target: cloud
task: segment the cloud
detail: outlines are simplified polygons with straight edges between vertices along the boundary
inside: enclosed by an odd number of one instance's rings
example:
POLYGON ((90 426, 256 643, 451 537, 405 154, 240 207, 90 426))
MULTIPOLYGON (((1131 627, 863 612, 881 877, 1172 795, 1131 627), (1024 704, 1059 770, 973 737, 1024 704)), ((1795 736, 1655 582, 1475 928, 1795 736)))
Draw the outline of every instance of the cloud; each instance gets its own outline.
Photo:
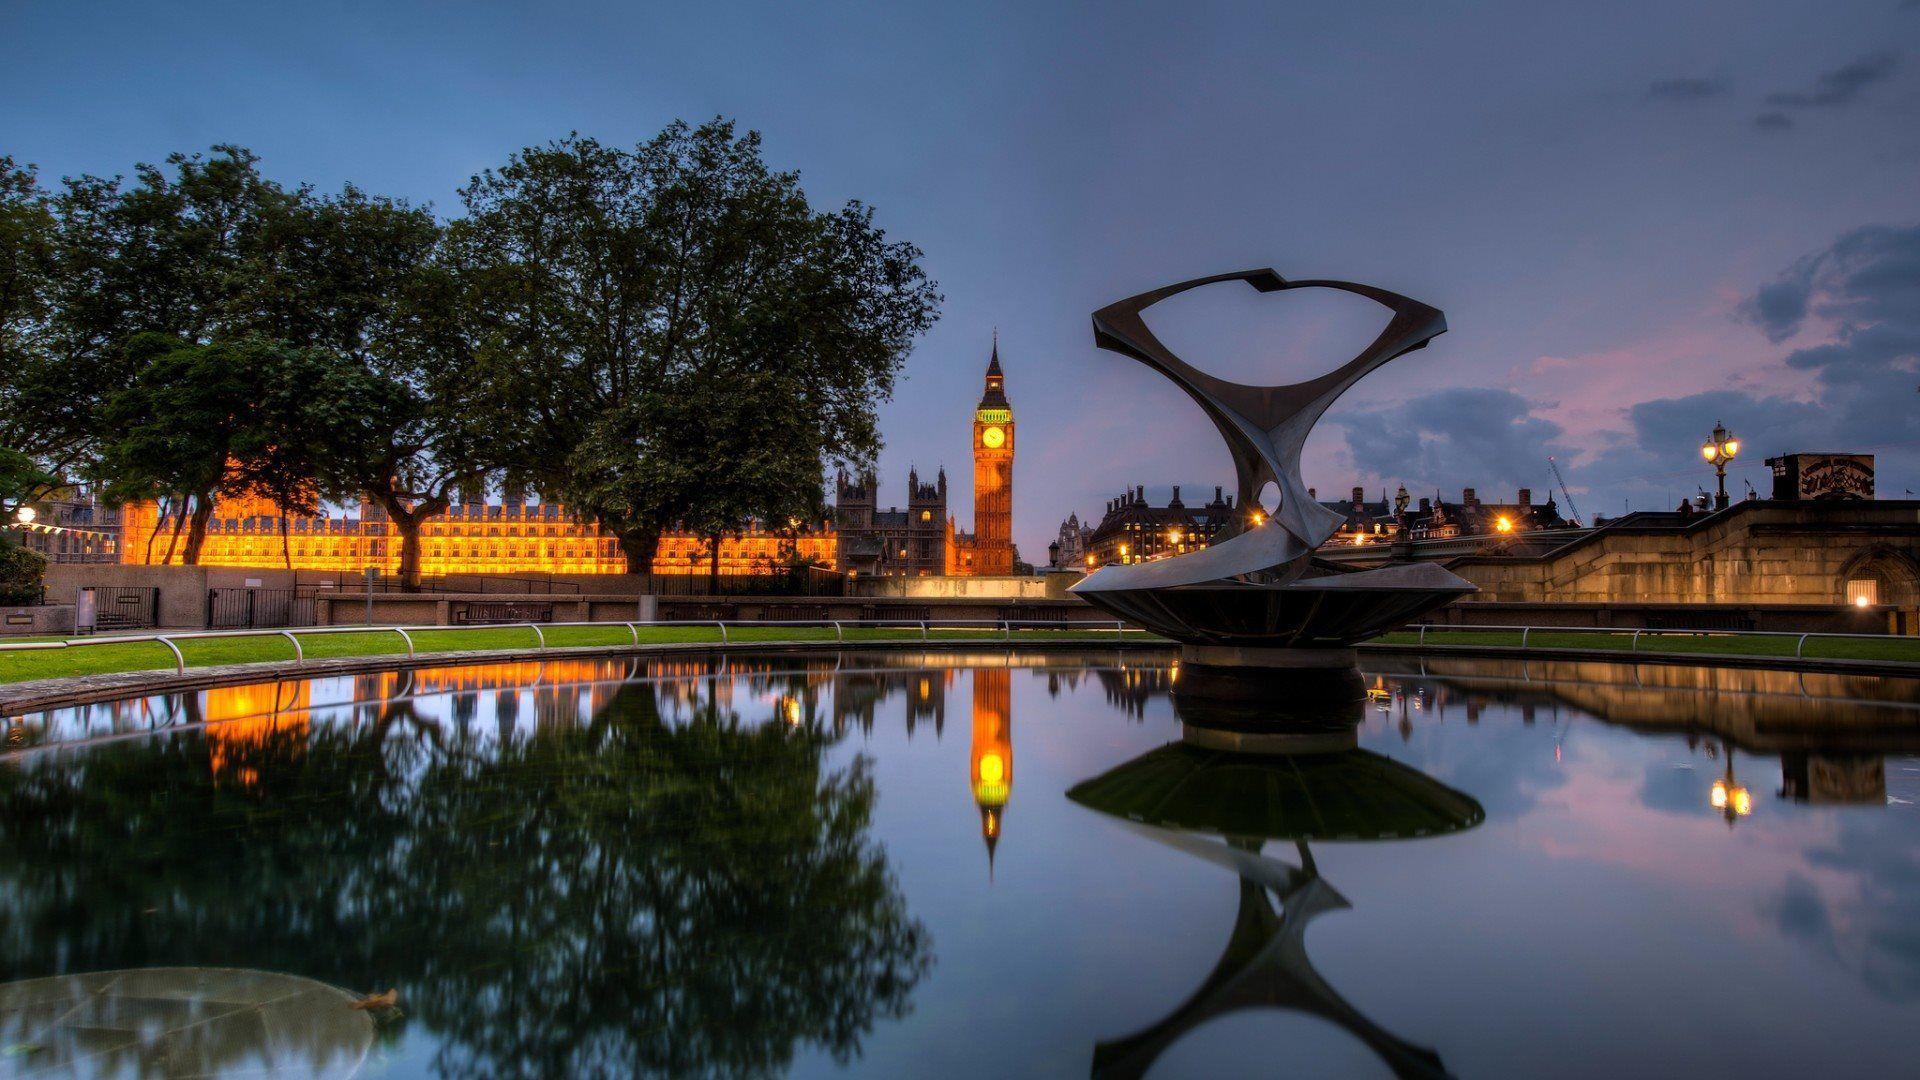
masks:
MULTIPOLYGON (((1743 315, 1776 343, 1810 334, 1820 338, 1792 350, 1779 361, 1788 369, 1813 375, 1808 397, 1723 390, 1642 401, 1629 408, 1631 450, 1615 455, 1616 473, 1679 460, 1697 447, 1707 421, 1723 420, 1753 448, 1767 452, 1880 448, 1880 473, 1900 472, 1910 485, 1920 434, 1920 405, 1916 405, 1916 384, 1920 384, 1920 225, 1860 227, 1841 236, 1827 248, 1790 265, 1742 305, 1743 315)), ((1882 488, 1896 495, 1901 488, 1883 481, 1882 488)))
POLYGON ((1404 482, 1417 489, 1481 485, 1541 485, 1548 455, 1566 455, 1571 449, 1559 441, 1564 433, 1559 423, 1533 415, 1528 400, 1510 391, 1496 388, 1458 388, 1443 390, 1394 405, 1327 418, 1344 429, 1345 444, 1353 463, 1369 476, 1404 482))
POLYGON ((1868 55, 1820 76, 1812 92, 1783 92, 1767 95, 1766 104, 1787 108, 1826 108, 1843 106, 1852 102, 1867 88, 1888 78, 1898 66, 1898 56, 1891 52, 1879 52, 1868 55))
POLYGON ((1794 122, 1790 116, 1783 112, 1777 111, 1769 111, 1756 116, 1754 122, 1756 127, 1763 131, 1778 131, 1790 129, 1794 126, 1794 122))
POLYGON ((1720 96, 1728 92, 1729 86, 1722 80, 1693 77, 1677 77, 1653 82, 1648 88, 1647 97, 1654 100, 1682 102, 1700 100, 1720 96))
MULTIPOLYGON (((1771 343, 1794 343, 1783 355, 1756 355, 1749 367, 1775 389, 1720 388, 1679 395, 1622 399, 1624 429, 1571 435, 1513 391, 1495 388, 1449 389, 1381 408, 1327 417, 1342 429, 1348 456, 1367 476, 1449 491, 1465 485, 1542 484, 1544 457, 1577 458, 1570 479, 1609 508, 1628 495, 1635 506, 1664 505, 1713 478, 1697 467, 1699 443, 1718 420, 1744 439, 1746 463, 1757 466, 1765 456, 1805 450, 1859 450, 1877 453, 1881 492, 1897 498, 1920 471, 1920 224, 1867 226, 1849 231, 1765 281, 1739 306, 1740 318, 1758 328, 1771 343)), ((1669 359, 1635 356, 1630 364, 1640 384, 1656 389, 1669 359)), ((1597 369, 1588 381, 1561 389, 1574 402, 1608 384, 1609 371, 1597 369)), ((1763 472, 1742 473, 1764 492, 1763 472)), ((1729 492, 1739 497, 1739 481, 1730 476, 1729 492)))

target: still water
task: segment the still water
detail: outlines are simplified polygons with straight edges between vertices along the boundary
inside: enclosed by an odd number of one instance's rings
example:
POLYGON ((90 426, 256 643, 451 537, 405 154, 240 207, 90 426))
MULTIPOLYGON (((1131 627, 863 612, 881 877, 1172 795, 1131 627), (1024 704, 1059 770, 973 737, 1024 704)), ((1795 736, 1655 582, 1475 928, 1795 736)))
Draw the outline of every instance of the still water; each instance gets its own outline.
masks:
MULTIPOLYGON (((1358 724, 1357 745, 1304 756, 1228 753, 1197 737, 1210 719, 1167 660, 1142 653, 849 654, 596 661, 450 668, 209 690, 12 718, 0 798, 0 1074, 440 1076, 1333 1076, 1912 1075, 1920 1066, 1920 686, 1891 680, 1574 663, 1370 661, 1365 697, 1335 710, 1358 724), (398 1008, 356 1010, 351 1001, 392 988, 398 1008)), ((1253 712, 1297 713, 1312 695, 1283 682, 1253 712)))

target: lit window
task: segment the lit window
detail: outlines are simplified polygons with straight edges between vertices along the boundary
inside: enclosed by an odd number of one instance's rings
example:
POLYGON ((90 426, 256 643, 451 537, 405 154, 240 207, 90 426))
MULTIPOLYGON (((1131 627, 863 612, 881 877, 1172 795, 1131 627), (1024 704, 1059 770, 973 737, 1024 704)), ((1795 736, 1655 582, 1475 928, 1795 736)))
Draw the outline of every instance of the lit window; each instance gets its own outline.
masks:
POLYGON ((1879 581, 1873 578, 1861 578, 1847 581, 1847 598, 1849 604, 1859 607, 1873 606, 1879 604, 1879 581))

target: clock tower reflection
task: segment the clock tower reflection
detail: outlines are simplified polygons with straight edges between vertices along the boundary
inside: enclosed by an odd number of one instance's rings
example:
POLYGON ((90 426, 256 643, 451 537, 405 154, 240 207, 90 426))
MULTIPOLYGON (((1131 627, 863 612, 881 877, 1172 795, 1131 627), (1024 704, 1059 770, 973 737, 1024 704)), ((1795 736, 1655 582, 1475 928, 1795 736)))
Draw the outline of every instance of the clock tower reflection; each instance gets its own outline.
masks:
POLYGON ((982 835, 986 848, 991 876, 994 856, 1002 829, 1004 810, 1009 800, 1013 776, 1010 706, 1011 671, 1005 668, 976 669, 972 674, 973 690, 972 734, 970 758, 970 778, 973 796, 980 813, 982 835))

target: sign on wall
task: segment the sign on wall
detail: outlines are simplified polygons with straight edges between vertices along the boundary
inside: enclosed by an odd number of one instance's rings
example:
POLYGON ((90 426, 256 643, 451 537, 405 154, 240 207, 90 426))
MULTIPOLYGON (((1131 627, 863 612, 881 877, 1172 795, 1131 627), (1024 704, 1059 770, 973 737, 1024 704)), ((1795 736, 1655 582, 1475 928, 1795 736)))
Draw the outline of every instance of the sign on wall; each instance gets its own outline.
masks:
POLYGON ((1874 455, 1846 453, 1797 453, 1767 460, 1774 473, 1774 498, 1788 500, 1872 500, 1874 496, 1874 455))

